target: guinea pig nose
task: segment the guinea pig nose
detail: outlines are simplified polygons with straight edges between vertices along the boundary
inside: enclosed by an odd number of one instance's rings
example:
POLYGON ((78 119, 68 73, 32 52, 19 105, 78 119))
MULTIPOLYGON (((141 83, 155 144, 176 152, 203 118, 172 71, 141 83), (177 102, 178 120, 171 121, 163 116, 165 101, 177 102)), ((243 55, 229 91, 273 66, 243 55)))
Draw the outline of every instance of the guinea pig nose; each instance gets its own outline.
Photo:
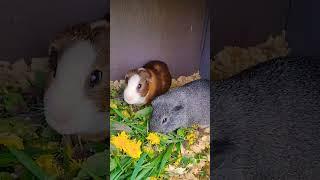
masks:
POLYGON ((131 101, 132 100, 132 96, 128 96, 127 99, 127 100, 131 101))

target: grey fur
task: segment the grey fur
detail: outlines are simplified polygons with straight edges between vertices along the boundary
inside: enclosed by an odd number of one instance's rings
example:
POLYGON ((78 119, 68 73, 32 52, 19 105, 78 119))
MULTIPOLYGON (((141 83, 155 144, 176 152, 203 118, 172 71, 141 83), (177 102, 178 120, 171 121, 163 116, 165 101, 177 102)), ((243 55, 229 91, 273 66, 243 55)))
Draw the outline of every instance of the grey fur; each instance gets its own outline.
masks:
POLYGON ((156 98, 152 102, 153 112, 151 121, 150 122, 150 130, 155 132, 168 133, 177 129, 181 127, 186 127, 191 126, 194 124, 198 124, 202 126, 209 126, 210 122, 210 102, 209 98, 210 94, 210 85, 208 80, 198 80, 185 84, 184 86, 173 89, 166 93, 156 98), (167 119, 166 123, 162 123, 165 116, 167 119))
POLYGON ((212 82, 211 87, 211 130, 213 143, 211 149, 214 159, 211 175, 215 179, 308 179, 319 179, 320 173, 320 81, 320 60, 309 58, 281 58, 262 63, 239 74, 227 80, 223 81, 212 82))

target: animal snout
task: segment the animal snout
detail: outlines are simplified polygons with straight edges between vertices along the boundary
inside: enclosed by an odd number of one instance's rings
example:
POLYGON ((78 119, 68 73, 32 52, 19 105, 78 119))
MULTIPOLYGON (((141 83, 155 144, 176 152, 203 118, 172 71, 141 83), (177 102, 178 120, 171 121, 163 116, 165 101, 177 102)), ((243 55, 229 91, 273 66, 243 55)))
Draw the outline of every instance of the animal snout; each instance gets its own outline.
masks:
POLYGON ((149 131, 154 132, 160 132, 159 129, 155 124, 151 123, 149 125, 149 131))
POLYGON ((133 97, 131 96, 127 96, 126 100, 127 99, 129 101, 133 100, 133 97))

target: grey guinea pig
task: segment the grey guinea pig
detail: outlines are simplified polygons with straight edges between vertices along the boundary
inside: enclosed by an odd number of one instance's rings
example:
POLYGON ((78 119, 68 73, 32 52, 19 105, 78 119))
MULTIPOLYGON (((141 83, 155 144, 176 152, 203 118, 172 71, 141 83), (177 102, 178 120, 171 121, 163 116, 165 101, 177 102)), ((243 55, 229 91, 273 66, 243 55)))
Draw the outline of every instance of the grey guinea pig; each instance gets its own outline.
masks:
POLYGON ((163 133, 168 133, 182 127, 188 127, 197 124, 203 127, 209 126, 210 122, 210 85, 208 80, 196 80, 179 87, 173 89, 162 95, 157 97, 151 102, 153 109, 152 118, 150 122, 150 131, 158 132, 163 133))
POLYGON ((320 158, 320 60, 313 58, 287 58, 274 59, 257 65, 242 72, 226 80, 212 82, 211 91, 211 136, 213 141, 211 151, 214 162, 210 174, 215 179, 302 179, 319 179, 320 175, 320 165, 318 165, 320 158))

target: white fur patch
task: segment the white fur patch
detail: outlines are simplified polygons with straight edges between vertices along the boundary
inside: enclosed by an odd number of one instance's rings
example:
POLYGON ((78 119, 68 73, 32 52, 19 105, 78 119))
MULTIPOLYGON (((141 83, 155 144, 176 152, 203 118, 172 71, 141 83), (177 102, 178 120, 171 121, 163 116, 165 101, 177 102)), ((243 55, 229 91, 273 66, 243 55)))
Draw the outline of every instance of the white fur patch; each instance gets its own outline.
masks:
POLYGON ((56 75, 47 91, 46 91, 44 100, 46 120, 50 126, 60 133, 63 134, 91 133, 100 132, 106 127, 106 113, 98 112, 94 102, 86 96, 84 87, 87 79, 90 74, 92 64, 96 61, 96 52, 89 41, 81 41, 77 43, 63 54, 58 64, 56 75))
POLYGON ((145 102, 145 97, 141 97, 141 96, 137 91, 137 87, 139 83, 140 79, 139 75, 135 74, 128 80, 128 84, 124 91, 124 100, 129 104, 144 104, 145 102))

